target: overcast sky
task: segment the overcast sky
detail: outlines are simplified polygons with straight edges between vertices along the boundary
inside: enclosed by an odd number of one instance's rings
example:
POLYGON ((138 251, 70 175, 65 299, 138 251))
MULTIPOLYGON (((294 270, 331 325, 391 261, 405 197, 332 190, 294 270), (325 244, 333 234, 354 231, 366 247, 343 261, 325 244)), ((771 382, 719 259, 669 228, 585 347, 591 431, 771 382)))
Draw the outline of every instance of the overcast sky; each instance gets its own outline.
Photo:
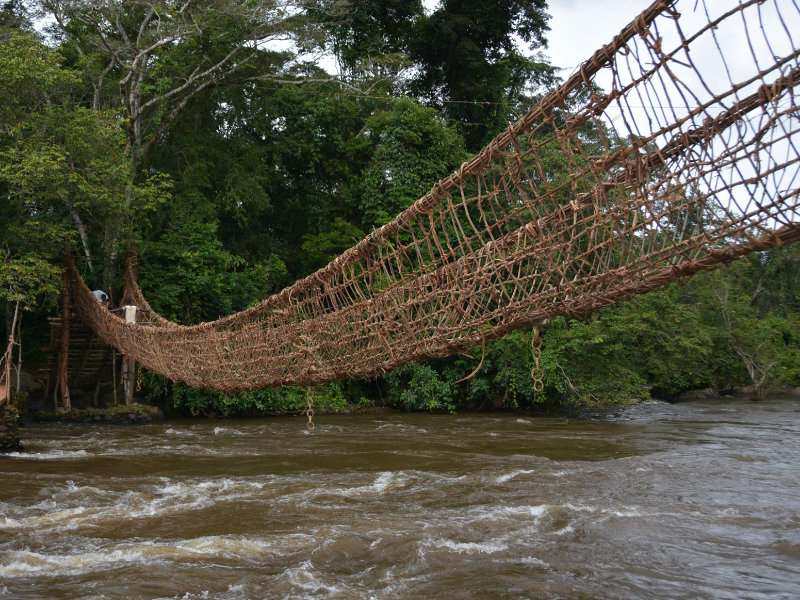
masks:
MULTIPOLYGON (((707 117, 714 117, 740 99, 757 92, 759 86, 773 82, 797 65, 797 58, 792 59, 800 41, 800 6, 797 0, 769 0, 748 7, 742 14, 726 20, 693 41, 685 53, 679 52, 670 64, 670 72, 676 79, 662 77, 643 94, 631 94, 625 99, 626 123, 632 123, 645 135, 677 121, 698 107, 705 106, 702 113, 690 119, 687 126, 695 126, 707 117), (777 67, 779 59, 789 59, 783 67, 777 67)), ((760 140, 737 155, 740 160, 703 180, 707 185, 721 187, 723 183, 737 184, 735 192, 720 192, 718 200, 723 206, 736 201, 738 211, 745 213, 752 209, 751 201, 762 194, 774 198, 780 193, 789 197, 798 176, 796 167, 783 169, 778 165, 796 158, 797 127, 790 112, 797 95, 787 93, 775 100, 775 107, 765 111, 755 110, 702 150, 712 160, 728 154, 727 144, 733 145, 747 139, 760 140), (765 173, 754 187, 752 176, 758 172, 765 173)), ((548 47, 544 52, 555 66, 562 68, 559 75, 565 80, 598 49, 609 42, 651 4, 653 0, 548 0, 548 10, 551 15, 548 47)), ((738 6, 739 0, 683 0, 675 6, 681 16, 678 26, 688 36, 726 11, 738 6)), ((662 39, 664 52, 681 46, 676 27, 668 18, 659 23, 658 34, 662 39)), ((594 81, 607 89, 606 73, 602 71, 594 81)), ((618 120, 613 104, 605 114, 613 123, 618 120)), ((667 139, 656 138, 656 143, 663 144, 667 139)), ((796 207, 792 218, 798 217, 796 207)))
POLYGON ((588 0, 549 0, 548 10, 551 15, 548 47, 545 52, 551 59, 552 64, 564 69, 560 74, 565 80, 575 67, 591 57, 594 52, 603 45, 608 43, 641 12, 651 4, 653 0, 618 0, 610 1, 588 0))

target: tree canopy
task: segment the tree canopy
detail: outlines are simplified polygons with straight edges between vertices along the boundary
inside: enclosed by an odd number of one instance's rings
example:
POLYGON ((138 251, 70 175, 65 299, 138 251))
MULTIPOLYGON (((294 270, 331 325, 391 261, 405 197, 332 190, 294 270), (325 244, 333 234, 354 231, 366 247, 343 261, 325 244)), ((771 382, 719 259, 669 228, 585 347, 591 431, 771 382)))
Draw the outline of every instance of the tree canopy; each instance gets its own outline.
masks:
MULTIPOLYGON (((170 1, 14 0, 0 5, 0 243, 0 297, 8 311, 19 300, 43 325, 55 309, 65 239, 82 258, 81 267, 89 284, 119 292, 121 256, 132 243, 139 248, 141 283, 155 310, 181 323, 195 323, 244 309, 322 266, 407 207, 508 125, 517 110, 556 83, 556 72, 545 55, 549 20, 546 0, 443 0, 429 10, 420 0, 170 1)), ((606 309, 583 321, 563 317, 543 328, 544 390, 536 390, 531 379, 530 331, 516 332, 487 346, 482 368, 467 381, 482 352, 408 366, 377 380, 329 385, 315 392, 333 407, 378 400, 414 410, 531 406, 543 402, 606 403, 656 395, 667 398, 697 387, 800 385, 800 258, 794 245, 757 254, 730 268, 606 309)), ((230 397, 175 385, 148 374, 144 387, 152 399, 176 404, 189 412, 239 414, 300 408, 306 401, 305 391, 289 388, 230 397)), ((547 167, 554 180, 568 175, 567 160, 554 143, 547 167)), ((607 134, 585 126, 585 139, 607 143, 607 134)))

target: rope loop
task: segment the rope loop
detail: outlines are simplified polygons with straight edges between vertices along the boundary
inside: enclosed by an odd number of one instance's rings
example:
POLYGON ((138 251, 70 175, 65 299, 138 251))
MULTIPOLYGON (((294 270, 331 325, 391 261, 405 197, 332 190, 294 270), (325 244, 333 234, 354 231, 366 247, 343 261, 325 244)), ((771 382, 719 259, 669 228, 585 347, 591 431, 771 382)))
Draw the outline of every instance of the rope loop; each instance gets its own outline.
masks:
POLYGON ((531 377, 533 380, 533 385, 534 391, 539 392, 544 391, 544 384, 543 380, 544 376, 544 371, 540 365, 543 343, 540 334, 539 323, 533 326, 533 336, 531 340, 532 355, 534 363, 534 367, 531 371, 531 377))
POLYGON ((315 430, 315 425, 313 421, 314 414, 313 401, 313 396, 312 392, 311 387, 307 387, 307 394, 306 398, 307 402, 306 407, 304 413, 307 417, 308 420, 306 426, 307 430, 311 432, 315 430))

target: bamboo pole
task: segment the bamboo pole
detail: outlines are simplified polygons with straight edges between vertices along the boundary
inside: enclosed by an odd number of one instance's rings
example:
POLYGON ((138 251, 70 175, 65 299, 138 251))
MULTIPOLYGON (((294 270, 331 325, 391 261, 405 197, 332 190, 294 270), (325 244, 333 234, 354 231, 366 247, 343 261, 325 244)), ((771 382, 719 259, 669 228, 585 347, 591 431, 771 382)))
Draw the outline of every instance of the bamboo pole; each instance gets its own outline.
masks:
POLYGON ((68 384, 68 366, 70 335, 70 308, 69 283, 65 281, 63 296, 63 302, 61 350, 59 360, 59 384, 61 401, 59 407, 57 399, 56 410, 62 410, 65 412, 71 410, 71 402, 68 384))

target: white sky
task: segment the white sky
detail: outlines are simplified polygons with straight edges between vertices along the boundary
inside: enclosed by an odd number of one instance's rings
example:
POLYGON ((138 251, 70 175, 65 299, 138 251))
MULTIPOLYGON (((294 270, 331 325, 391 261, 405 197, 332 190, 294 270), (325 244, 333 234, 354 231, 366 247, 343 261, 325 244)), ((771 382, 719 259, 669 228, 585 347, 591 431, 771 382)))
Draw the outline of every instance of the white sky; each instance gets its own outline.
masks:
POLYGON ((563 69, 560 74, 565 79, 570 75, 574 68, 590 58, 595 51, 609 42, 640 13, 651 4, 651 0, 549 0, 548 11, 551 16, 548 38, 548 47, 544 52, 551 60, 552 64, 563 69))
MULTIPOLYGON (((709 100, 713 93, 721 93, 754 77, 753 83, 689 122, 686 126, 696 126, 707 116, 712 117, 739 98, 755 92, 757 86, 770 82, 798 63, 796 58, 779 72, 771 71, 762 80, 757 76, 760 70, 773 67, 775 58, 792 56, 800 40, 800 9, 796 0, 768 0, 729 20, 693 42, 687 55, 679 54, 670 69, 682 81, 682 85, 661 82, 652 88, 656 97, 631 95, 627 110, 627 122, 641 127, 644 134, 657 130, 659 123, 673 122, 691 108, 709 100), (699 75, 683 68, 681 61, 689 61, 698 68, 699 75), (659 99, 668 106, 659 106, 659 99)), ((769 142, 771 134, 777 139, 774 145, 765 144, 762 151, 759 144, 738 153, 721 170, 703 179, 710 189, 718 189, 729 183, 737 184, 741 189, 720 192, 718 200, 722 206, 737 207, 734 212, 747 213, 754 209, 753 198, 774 198, 796 188, 800 174, 796 166, 779 170, 775 165, 793 160, 797 155, 798 128, 788 116, 782 116, 771 130, 766 114, 756 111, 740 124, 728 130, 706 150, 710 161, 723 156, 724 144, 729 137, 735 142, 755 137, 755 131, 771 131, 762 141, 769 142), (746 183, 757 172, 766 173, 757 184, 746 183), (780 140, 781 135, 791 135, 789 139, 780 140), (768 174, 775 167, 776 173, 768 174)), ((561 68, 560 76, 565 80, 598 49, 607 43, 651 4, 653 0, 549 0, 550 26, 547 49, 543 50, 553 65, 561 68)), ((680 25, 684 32, 693 32, 707 20, 706 9, 713 19, 738 4, 738 0, 682 0, 676 7, 681 14, 680 25)), ((665 50, 680 46, 674 26, 665 23, 657 32, 663 38, 665 50)), ((800 209, 795 198, 791 203, 794 208, 786 217, 794 220, 800 219, 800 209)), ((785 96, 776 109, 788 110, 793 99, 785 96)), ((609 90, 604 72, 594 81, 609 90)), ((618 118, 610 109, 605 115, 613 122, 618 118)))

